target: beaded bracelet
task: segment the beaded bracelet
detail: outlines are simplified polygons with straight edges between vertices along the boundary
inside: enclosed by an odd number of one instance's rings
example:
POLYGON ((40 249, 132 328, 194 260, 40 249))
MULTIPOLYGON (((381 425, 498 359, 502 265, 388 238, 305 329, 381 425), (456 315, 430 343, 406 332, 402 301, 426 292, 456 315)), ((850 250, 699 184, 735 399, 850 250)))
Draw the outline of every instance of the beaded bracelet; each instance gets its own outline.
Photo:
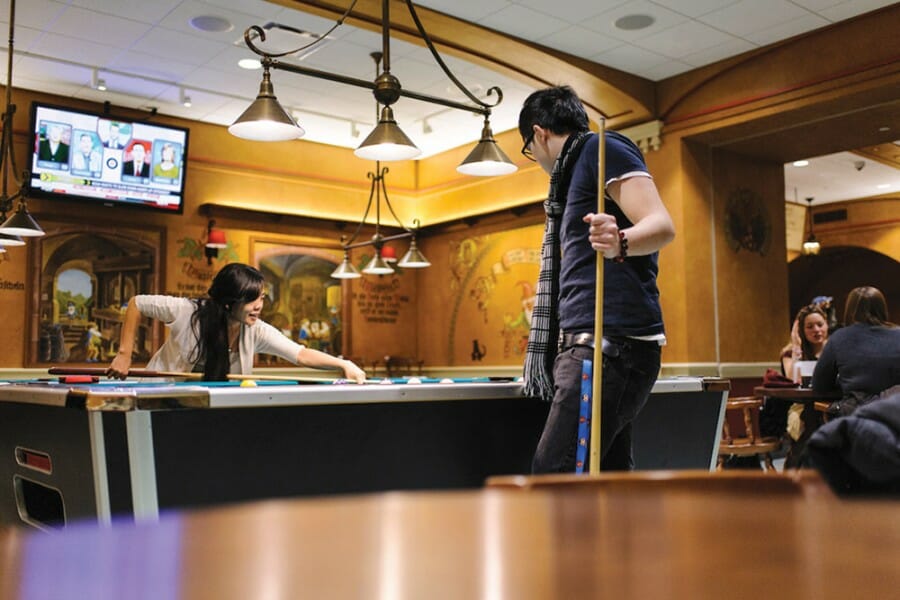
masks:
POLYGON ((614 262, 620 263, 624 261, 627 256, 628 246, 628 241, 623 231, 619 229, 620 250, 619 255, 614 258, 614 262))

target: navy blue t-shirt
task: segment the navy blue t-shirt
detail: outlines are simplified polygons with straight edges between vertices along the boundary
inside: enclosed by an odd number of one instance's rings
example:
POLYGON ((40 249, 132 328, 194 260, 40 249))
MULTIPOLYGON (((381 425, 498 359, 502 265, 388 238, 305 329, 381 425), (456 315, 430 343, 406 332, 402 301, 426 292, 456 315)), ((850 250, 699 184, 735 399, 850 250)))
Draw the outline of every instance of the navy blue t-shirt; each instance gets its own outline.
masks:
MULTIPOLYGON (((598 135, 591 135, 575 164, 561 223, 560 234, 562 252, 559 312, 561 330, 568 332, 593 331, 597 257, 603 257, 593 249, 588 241, 589 225, 581 220, 585 214, 597 212, 598 135)), ((658 270, 658 252, 643 256, 629 256, 621 263, 604 259, 604 313, 603 334, 613 336, 651 336, 665 334, 656 282, 658 270)), ((606 150, 606 183, 637 171, 647 177, 648 171, 641 150, 627 137, 608 130, 605 134, 606 150)), ((605 212, 614 216, 621 230, 633 225, 613 200, 607 195, 605 201, 605 212)))

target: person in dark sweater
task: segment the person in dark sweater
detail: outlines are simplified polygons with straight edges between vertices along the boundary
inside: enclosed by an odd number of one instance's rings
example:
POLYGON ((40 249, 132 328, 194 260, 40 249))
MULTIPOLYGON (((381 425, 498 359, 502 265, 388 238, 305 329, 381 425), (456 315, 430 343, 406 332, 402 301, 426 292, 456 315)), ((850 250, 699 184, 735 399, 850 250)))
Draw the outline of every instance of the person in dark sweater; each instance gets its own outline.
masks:
MULTIPOLYGON (((848 295, 844 316, 845 326, 832 335, 821 353, 812 378, 812 388, 818 392, 840 390, 844 396, 843 404, 863 403, 869 398, 895 385, 900 384, 900 328, 889 321, 887 306, 884 296, 877 288, 866 286, 853 289, 848 295)), ((840 414, 846 414, 849 410, 842 410, 840 414)))
POLYGON ((666 341, 656 282, 658 251, 674 238, 674 227, 638 147, 626 137, 613 131, 605 133, 605 180, 606 201, 603 214, 597 212, 599 136, 588 131, 588 117, 579 98, 569 86, 542 89, 528 96, 519 115, 519 131, 524 143, 522 153, 550 175, 541 268, 525 363, 525 393, 553 402, 531 467, 534 473, 575 471, 588 467, 579 429, 582 376, 593 360, 596 274, 598 260, 604 268, 602 366, 601 469, 606 470, 633 470, 632 421, 646 402, 660 369, 660 346, 666 341))

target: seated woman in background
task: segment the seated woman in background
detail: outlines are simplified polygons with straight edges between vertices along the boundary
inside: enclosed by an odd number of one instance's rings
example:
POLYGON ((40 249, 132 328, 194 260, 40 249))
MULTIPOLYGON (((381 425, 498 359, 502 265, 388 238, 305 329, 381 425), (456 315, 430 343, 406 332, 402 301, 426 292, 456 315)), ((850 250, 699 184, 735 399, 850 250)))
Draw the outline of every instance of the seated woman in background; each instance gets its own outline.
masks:
POLYGON ((818 359, 826 343, 829 333, 828 318, 824 310, 817 305, 812 304, 801 309, 794 321, 791 333, 791 342, 783 348, 781 356, 782 374, 792 378, 794 364, 798 361, 814 361, 818 359))
MULTIPOLYGON (((828 318, 824 309, 817 304, 811 304, 800 309, 793 323, 790 343, 783 348, 781 354, 782 374, 789 378, 793 378, 794 364, 799 361, 816 361, 827 343, 829 329, 828 318)), ((803 409, 803 404, 792 404, 779 400, 769 400, 760 416, 761 435, 781 437, 786 431, 794 441, 799 440, 803 432, 803 423, 800 417, 803 409)))
POLYGON ((844 327, 834 333, 820 355, 812 379, 812 388, 818 392, 841 390, 843 397, 839 414, 848 414, 859 404, 865 403, 868 399, 893 386, 900 384, 900 328, 889 321, 886 301, 883 295, 877 288, 866 286, 853 289, 848 295, 844 315, 844 327))

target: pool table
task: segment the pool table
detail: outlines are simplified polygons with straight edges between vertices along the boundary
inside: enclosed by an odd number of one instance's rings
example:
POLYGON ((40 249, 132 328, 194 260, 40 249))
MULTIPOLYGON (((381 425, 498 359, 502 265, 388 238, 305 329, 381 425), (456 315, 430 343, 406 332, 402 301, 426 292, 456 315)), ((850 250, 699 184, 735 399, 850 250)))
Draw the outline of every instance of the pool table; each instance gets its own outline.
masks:
MULTIPOLYGON (((252 388, 235 381, 216 383, 191 382, 101 381, 93 383, 69 383, 56 379, 0 382, 0 523, 24 523, 43 528, 63 527, 69 521, 86 518, 109 522, 114 518, 155 519, 165 510, 270 498, 420 489, 459 489, 480 487, 489 475, 527 473, 549 405, 524 395, 521 382, 483 378, 447 380, 424 379, 418 384, 402 378, 387 384, 303 384, 259 380, 252 388)), ((715 464, 728 381, 718 379, 678 378, 659 380, 635 427, 636 464, 639 469, 710 468, 715 464)))

